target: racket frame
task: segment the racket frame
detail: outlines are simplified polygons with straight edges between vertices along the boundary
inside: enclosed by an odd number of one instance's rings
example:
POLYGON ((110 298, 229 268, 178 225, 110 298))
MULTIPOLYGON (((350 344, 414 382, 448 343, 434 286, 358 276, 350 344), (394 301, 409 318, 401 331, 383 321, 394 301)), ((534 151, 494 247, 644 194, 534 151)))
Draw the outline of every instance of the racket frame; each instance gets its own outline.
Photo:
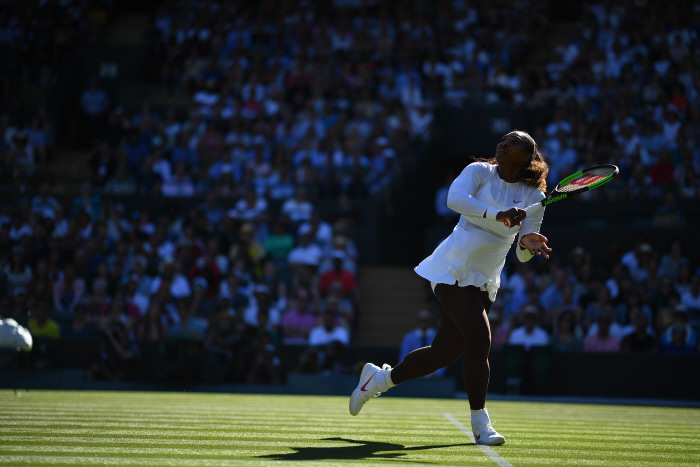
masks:
MULTIPOLYGON (((543 199, 536 203, 525 208, 526 213, 526 217, 535 213, 544 207, 552 203, 565 199, 569 197, 598 187, 608 182, 619 173, 619 168, 611 164, 604 164, 587 168, 577 172, 561 180, 553 190, 543 199), (566 185, 571 181, 584 175, 587 173, 605 167, 615 169, 610 174, 590 185, 585 186, 572 191, 565 192, 559 191, 559 188, 566 185)), ((509 226, 509 222, 507 219, 503 221, 506 226, 509 226)))

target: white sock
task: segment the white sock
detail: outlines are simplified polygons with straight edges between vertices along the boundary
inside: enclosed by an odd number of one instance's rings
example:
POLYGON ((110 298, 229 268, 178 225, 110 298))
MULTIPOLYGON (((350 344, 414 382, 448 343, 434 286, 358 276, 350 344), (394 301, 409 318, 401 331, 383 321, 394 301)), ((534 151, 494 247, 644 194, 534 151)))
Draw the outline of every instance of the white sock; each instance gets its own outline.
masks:
POLYGON ((490 421, 487 409, 484 406, 484 408, 477 410, 470 409, 471 415, 471 424, 484 423, 490 423, 490 421))

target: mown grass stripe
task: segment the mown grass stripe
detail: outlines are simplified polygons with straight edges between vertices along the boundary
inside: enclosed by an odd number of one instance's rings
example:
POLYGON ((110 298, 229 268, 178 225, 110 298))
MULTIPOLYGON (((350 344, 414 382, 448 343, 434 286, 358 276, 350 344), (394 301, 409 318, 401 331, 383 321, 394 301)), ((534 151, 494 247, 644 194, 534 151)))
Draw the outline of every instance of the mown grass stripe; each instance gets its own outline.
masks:
MULTIPOLYGON (((358 418, 347 415, 347 397, 215 394, 64 391, 33 391, 31 397, 15 397, 0 393, 0 464, 5 465, 215 465, 309 465, 313 463, 331 465, 484 465, 492 462, 440 414, 449 413, 468 421, 468 404, 463 400, 394 398, 384 397, 372 401, 358 418)), ((529 402, 489 401, 490 411, 508 442, 494 450, 514 466, 603 465, 700 465, 700 409, 529 402)))
MULTIPOLYGON (((181 458, 162 458, 114 457, 86 456, 35 456, 10 456, 6 458, 0 458, 0 464, 18 465, 30 460, 35 460, 47 465, 65 464, 78 465, 89 463, 95 463, 99 465, 141 465, 152 466, 155 461, 160 465, 170 465, 185 466, 194 465, 198 466, 211 464, 243 466, 250 465, 258 467, 264 465, 279 464, 279 462, 272 462, 261 459, 208 459, 195 458, 191 459, 181 458)), ((284 461, 284 467, 312 465, 328 465, 328 461, 284 461)), ((361 462, 364 467, 387 467, 387 462, 371 463, 361 462)), ((357 462, 339 462, 332 462, 333 466, 358 466, 357 462)), ((463 467, 477 467, 477 464, 470 465, 462 464, 463 467)))

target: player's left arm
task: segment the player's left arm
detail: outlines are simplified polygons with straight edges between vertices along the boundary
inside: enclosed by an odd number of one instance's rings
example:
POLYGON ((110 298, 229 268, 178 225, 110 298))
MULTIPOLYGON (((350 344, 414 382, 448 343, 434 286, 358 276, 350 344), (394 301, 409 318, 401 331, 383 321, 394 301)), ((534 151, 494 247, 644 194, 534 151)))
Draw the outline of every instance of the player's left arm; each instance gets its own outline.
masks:
MULTIPOLYGON (((516 253, 519 261, 524 262, 528 261, 535 255, 549 258, 549 253, 552 249, 547 245, 548 239, 543 235, 539 233, 542 222, 545 209, 540 209, 539 211, 525 218, 522 223, 517 239, 516 253)), ((544 198, 544 194, 538 190, 529 200, 530 204, 534 204, 544 198)))

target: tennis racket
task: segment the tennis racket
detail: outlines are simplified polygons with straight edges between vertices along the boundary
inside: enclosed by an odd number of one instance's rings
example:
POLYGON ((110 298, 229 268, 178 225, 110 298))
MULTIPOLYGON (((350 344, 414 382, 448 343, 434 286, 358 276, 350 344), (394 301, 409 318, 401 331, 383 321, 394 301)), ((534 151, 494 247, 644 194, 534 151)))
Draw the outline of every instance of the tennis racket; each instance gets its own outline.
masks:
MULTIPOLYGON (((539 202, 525 208, 526 216, 533 214, 545 206, 572 196, 598 187, 608 182, 619 173, 619 169, 616 165, 607 164, 591 167, 575 173, 565 178, 543 199, 539 202)), ((507 219, 503 221, 508 228, 510 225, 510 221, 507 219)))

